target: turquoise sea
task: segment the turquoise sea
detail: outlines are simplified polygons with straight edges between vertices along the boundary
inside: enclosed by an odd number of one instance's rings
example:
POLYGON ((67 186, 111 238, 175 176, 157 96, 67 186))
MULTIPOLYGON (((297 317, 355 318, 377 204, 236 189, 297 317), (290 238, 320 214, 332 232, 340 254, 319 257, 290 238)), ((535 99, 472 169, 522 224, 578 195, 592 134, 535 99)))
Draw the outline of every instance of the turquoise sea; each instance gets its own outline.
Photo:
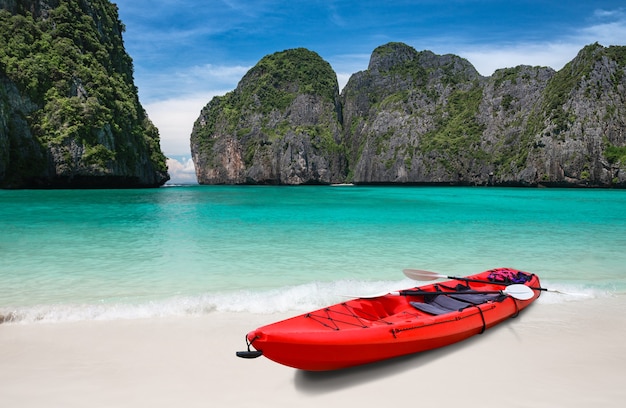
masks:
MULTIPOLYGON (((340 301, 343 295, 359 295, 416 286, 402 274, 402 268, 419 268, 457 277, 505 265, 539 274, 545 287, 601 298, 626 293, 626 190, 610 190, 430 187, 305 186, 295 187, 253 186, 195 186, 139 190, 0 190, 0 316, 19 323, 97 320, 209 314, 223 311, 255 313, 298 312, 340 301)), ((545 302, 577 301, 579 296, 550 295, 539 299, 545 302)))

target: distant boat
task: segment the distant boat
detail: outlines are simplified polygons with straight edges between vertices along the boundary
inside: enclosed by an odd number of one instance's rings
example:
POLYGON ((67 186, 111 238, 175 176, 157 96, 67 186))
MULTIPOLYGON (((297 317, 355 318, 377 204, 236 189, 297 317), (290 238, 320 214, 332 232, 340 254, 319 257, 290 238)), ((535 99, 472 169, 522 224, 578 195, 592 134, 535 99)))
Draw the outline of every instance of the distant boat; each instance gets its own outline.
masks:
POLYGON ((455 278, 447 281, 394 292, 360 297, 261 327, 247 334, 246 339, 248 350, 237 352, 237 356, 245 358, 255 358, 262 355, 278 363, 303 370, 320 371, 346 368, 424 351, 452 344, 481 333, 487 329, 517 314, 540 296, 540 280, 536 275, 507 268, 499 268, 464 278, 455 278))

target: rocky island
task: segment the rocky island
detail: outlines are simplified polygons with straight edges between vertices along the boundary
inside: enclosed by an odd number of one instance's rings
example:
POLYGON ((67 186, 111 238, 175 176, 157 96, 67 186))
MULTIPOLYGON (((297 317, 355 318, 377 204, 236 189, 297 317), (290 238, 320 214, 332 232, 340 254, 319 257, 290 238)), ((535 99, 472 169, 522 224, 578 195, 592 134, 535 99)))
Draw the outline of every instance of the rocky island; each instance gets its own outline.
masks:
POLYGON ((106 0, 80 0, 74 1, 52 0, 0 0, 0 188, 112 188, 157 187, 168 181, 166 159, 160 149, 158 131, 139 102, 137 90, 134 84, 132 60, 125 51, 122 38, 123 24, 119 21, 117 6, 106 0))
POLYGON ((341 106, 336 76, 330 65, 314 53, 305 49, 294 49, 265 57, 244 76, 235 90, 221 97, 215 97, 202 111, 194 126, 191 138, 192 155, 196 166, 199 182, 207 184, 324 184, 342 182, 345 178, 347 163, 342 141, 341 106))
POLYGON ((209 102, 195 123, 191 136, 191 150, 200 184, 324 184, 348 182, 358 184, 407 184, 596 187, 626 187, 626 47, 604 47, 596 43, 583 48, 575 58, 559 71, 544 67, 521 66, 499 70, 489 77, 482 77, 467 60, 454 55, 437 55, 429 51, 419 52, 403 43, 389 43, 374 49, 367 70, 353 74, 340 94, 335 75, 329 64, 314 52, 304 49, 292 49, 266 56, 242 78, 236 89, 209 102))

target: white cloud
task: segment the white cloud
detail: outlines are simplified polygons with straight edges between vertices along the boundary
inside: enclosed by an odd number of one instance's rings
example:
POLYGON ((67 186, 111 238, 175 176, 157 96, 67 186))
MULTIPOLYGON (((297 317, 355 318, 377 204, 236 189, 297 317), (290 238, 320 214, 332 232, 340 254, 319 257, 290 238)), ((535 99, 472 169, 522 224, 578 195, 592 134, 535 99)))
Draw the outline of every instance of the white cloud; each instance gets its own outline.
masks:
POLYGON ((169 158, 168 156, 167 162, 168 168, 168 172, 170 175, 170 179, 166 184, 197 184, 197 180, 193 161, 191 158, 183 157, 179 160, 175 158, 169 158))
POLYGON ((194 66, 189 69, 189 73, 191 76, 210 81, 214 81, 217 79, 217 83, 238 83, 245 74, 252 67, 238 65, 234 66, 223 66, 211 64, 207 64, 202 66, 194 66))
POLYGON ((520 44, 507 47, 486 47, 472 48, 458 51, 458 54, 469 61, 478 70, 481 75, 488 76, 492 75, 497 69, 514 67, 519 65, 546 66, 558 70, 574 58, 583 45, 576 44, 558 43, 547 43, 545 44, 520 44))
POLYGON ((596 10, 593 16, 597 21, 593 24, 581 28, 573 34, 542 42, 490 46, 486 45, 473 47, 468 45, 461 50, 455 52, 470 61, 482 75, 491 75, 497 69, 522 65, 545 66, 558 70, 574 58, 583 47, 597 42, 603 46, 624 45, 626 37, 626 14, 622 8, 615 10, 596 10))
POLYGON ((593 16, 601 19, 604 18, 612 18, 623 19, 626 15, 626 10, 622 8, 612 10, 598 9, 596 9, 593 14, 593 16))
MULTIPOLYGON (((251 68, 239 65, 228 66, 224 65, 205 64, 186 67, 172 71, 142 71, 141 76, 136 80, 141 100, 149 104, 155 101, 162 101, 170 99, 186 99, 203 94, 216 94, 216 89, 220 95, 234 89, 245 74, 251 68)), ((205 104, 210 101, 206 99, 205 104)))
POLYGON ((203 66, 195 66, 171 74, 159 73, 147 76, 142 81, 151 86, 138 85, 142 100, 149 100, 143 106, 151 120, 159 130, 161 142, 161 149, 167 157, 179 155, 190 155, 190 137, 195 120, 199 117, 201 109, 210 102, 213 97, 224 94, 236 88, 238 82, 249 69, 245 66, 219 66, 208 64, 203 66))
POLYGON ((181 155, 190 155, 190 137, 194 122, 198 117, 202 108, 209 102, 214 95, 208 94, 203 95, 195 95, 155 102, 144 106, 151 120, 159 130, 160 135, 161 149, 166 156, 181 155))
POLYGON ((352 75, 354 73, 337 73, 337 76, 338 84, 340 92, 342 91, 345 86, 352 75))
POLYGON ((612 10, 605 10, 599 9, 595 11, 593 16, 597 21, 596 23, 581 29, 575 39, 586 44, 597 42, 605 46, 616 45, 624 45, 626 37, 626 10, 622 8, 612 10))
POLYGON ((327 59, 327 60, 337 74, 337 78, 340 91, 343 89, 352 75, 360 71, 367 69, 370 57, 370 54, 343 54, 341 55, 334 55, 327 59))

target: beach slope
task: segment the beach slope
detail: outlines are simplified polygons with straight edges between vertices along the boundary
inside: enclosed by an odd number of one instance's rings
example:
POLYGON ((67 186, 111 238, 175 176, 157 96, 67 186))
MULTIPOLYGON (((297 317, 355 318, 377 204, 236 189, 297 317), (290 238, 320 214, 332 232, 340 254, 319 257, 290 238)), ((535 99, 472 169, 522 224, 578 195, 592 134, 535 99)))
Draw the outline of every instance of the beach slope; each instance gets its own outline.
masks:
POLYGON ((3 406, 12 407, 187 407, 333 407, 361 403, 365 406, 424 405, 476 407, 618 407, 626 398, 626 389, 622 384, 626 374, 626 316, 623 312, 626 298, 617 297, 558 303, 537 303, 516 318, 469 340, 446 348, 376 364, 333 372, 305 372, 278 365, 264 358, 250 361, 236 358, 235 351, 245 349, 244 336, 251 329, 288 316, 214 312, 206 316, 156 319, 0 325, 0 394, 3 406))

